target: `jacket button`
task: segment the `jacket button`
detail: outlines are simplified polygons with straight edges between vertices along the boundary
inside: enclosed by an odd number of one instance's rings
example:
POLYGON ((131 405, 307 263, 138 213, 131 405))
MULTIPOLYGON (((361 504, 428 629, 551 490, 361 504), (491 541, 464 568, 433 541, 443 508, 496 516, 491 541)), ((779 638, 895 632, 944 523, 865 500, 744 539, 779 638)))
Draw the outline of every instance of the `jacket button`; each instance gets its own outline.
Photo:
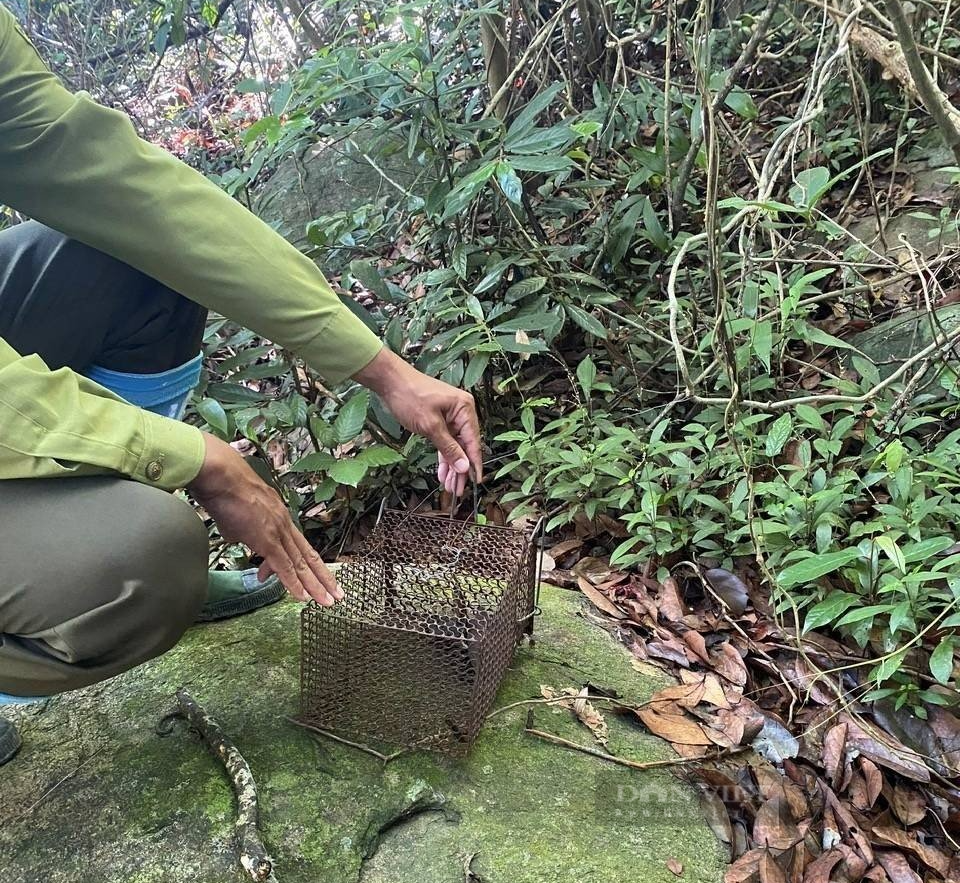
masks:
POLYGON ((154 460, 149 463, 146 468, 146 477, 151 481, 159 481, 163 474, 163 467, 160 461, 154 460))

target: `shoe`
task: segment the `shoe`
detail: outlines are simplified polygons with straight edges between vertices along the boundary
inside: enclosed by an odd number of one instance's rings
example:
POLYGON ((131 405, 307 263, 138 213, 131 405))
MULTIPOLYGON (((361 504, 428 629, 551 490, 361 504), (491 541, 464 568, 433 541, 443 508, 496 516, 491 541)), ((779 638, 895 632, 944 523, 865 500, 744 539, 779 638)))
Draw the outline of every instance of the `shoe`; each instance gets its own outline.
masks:
POLYGON ((0 718, 0 766, 12 759, 17 753, 21 746, 21 740, 19 734, 13 724, 6 719, 0 718))
POLYGON ((209 599, 197 617, 197 622, 210 622, 233 617, 256 610, 278 601, 286 594, 286 590, 274 574, 262 583, 257 577, 257 569, 243 571, 215 571, 210 573, 209 599))

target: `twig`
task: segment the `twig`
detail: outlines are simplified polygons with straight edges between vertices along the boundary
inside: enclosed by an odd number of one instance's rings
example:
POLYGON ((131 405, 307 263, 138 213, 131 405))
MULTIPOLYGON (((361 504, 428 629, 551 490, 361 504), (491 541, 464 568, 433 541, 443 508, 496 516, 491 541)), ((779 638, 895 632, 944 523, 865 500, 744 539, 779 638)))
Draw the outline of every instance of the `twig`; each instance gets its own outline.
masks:
POLYGON ((741 746, 691 758, 676 758, 657 761, 639 762, 606 753, 595 749, 534 728, 528 725, 524 729, 525 733, 548 742, 559 745, 620 765, 639 770, 646 770, 712 761, 722 758, 741 753, 749 749, 749 746, 741 746))
POLYGON ((944 140, 951 149, 960 164, 960 128, 957 111, 932 79, 920 56, 913 32, 900 0, 886 0, 886 5, 915 87, 923 105, 936 124, 944 140))
POLYGON ((247 763, 216 721, 201 707, 186 689, 179 689, 176 694, 178 710, 167 717, 184 717, 201 736, 209 749, 223 764, 230 779, 238 804, 235 830, 241 865, 257 883, 278 883, 273 872, 274 865, 262 842, 259 830, 259 813, 256 783, 247 763))
POLYGON ((569 696, 560 696, 549 698, 535 698, 517 701, 493 710, 486 716, 485 721, 511 709, 525 706, 547 704, 561 704, 576 698, 582 698, 594 702, 607 702, 614 705, 632 710, 647 706, 651 702, 635 703, 636 704, 626 703, 608 696, 588 694, 584 696, 573 697, 569 696))
POLYGON ((573 4, 573 0, 566 0, 545 23, 545 27, 538 31, 515 66, 505 78, 501 86, 491 98, 482 114, 480 119, 486 119, 491 115, 515 80, 523 70, 527 62, 536 50, 549 39, 557 25, 568 10, 573 4))
POLYGON ((46 791, 17 818, 17 822, 24 820, 45 800, 62 785, 74 776, 103 750, 103 745, 84 760, 74 769, 46 791))
MULTIPOLYGON (((758 48, 766 34, 773 16, 779 4, 779 0, 769 0, 767 7, 758 22, 751 36, 737 60, 729 72, 723 86, 712 101, 712 108, 715 113, 721 108, 743 72, 754 59, 758 48)), ((673 196, 673 204, 678 207, 678 215, 683 205, 685 190, 693 169, 694 162, 704 139, 703 126, 691 141, 677 176, 677 181, 673 196)))
POLYGON ((401 749, 390 754, 384 754, 364 744, 351 741, 326 730, 317 727, 291 717, 287 717, 288 722, 346 746, 354 748, 377 758, 385 765, 400 756, 409 752, 408 748, 401 749))

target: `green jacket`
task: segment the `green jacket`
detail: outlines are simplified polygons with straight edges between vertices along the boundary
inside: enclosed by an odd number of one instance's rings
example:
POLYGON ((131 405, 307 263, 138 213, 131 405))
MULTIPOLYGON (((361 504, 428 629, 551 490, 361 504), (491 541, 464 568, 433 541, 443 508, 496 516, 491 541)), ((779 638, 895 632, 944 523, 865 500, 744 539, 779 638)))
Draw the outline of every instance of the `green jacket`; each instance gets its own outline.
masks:
MULTIPOLYGON (((195 301, 232 318, 298 354, 333 384, 363 368, 378 352, 382 344, 340 301, 314 264, 253 215, 188 166, 137 137, 127 116, 94 103, 85 93, 70 94, 48 70, 10 12, 0 4, 0 202, 127 263, 195 301)), ((198 429, 140 410, 66 368, 51 372, 37 356, 22 357, 0 338, 0 479, 115 473, 167 489, 181 487, 194 478, 202 464, 203 442, 198 429)))

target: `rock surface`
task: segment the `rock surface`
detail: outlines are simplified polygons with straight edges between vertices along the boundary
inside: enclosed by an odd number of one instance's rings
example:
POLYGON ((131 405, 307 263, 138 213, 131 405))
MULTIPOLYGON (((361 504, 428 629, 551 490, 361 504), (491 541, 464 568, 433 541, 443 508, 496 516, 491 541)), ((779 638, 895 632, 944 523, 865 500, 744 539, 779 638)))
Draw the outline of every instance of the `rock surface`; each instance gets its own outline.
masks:
MULTIPOLYGON (((285 718, 296 713, 298 697, 298 604, 286 601, 253 615, 193 630, 164 657, 112 681, 31 707, 2 709, 21 726, 25 748, 0 774, 0 866, 5 880, 81 881, 85 883, 241 882, 232 835, 235 802, 220 765, 181 722, 168 737, 154 734, 157 721, 170 708, 172 691, 184 684, 221 724, 248 761, 259 784, 263 834, 281 883, 583 883, 665 883, 678 880, 665 864, 672 859, 683 865, 682 881, 721 881, 723 852, 703 821, 695 793, 668 771, 635 771, 523 735, 527 705, 490 718, 469 757, 457 761, 422 753, 404 755, 384 768, 376 758, 295 728, 285 718)), ((544 586, 536 644, 520 649, 494 706, 540 696, 540 685, 614 688, 626 701, 639 702, 664 683, 660 674, 636 672, 627 653, 593 621, 579 595, 544 586)), ((613 752, 639 760, 672 756, 668 745, 644 733, 629 717, 606 713, 613 752)), ((536 726, 588 745, 593 737, 568 711, 536 706, 536 726)))
POLYGON ((364 205, 375 203, 388 194, 394 198, 398 196, 397 185, 423 197, 432 183, 406 156, 406 143, 382 143, 389 136, 383 135, 376 141, 345 142, 335 145, 315 145, 300 156, 290 156, 281 161, 273 174, 261 189, 254 205, 255 212, 274 227, 291 242, 301 248, 308 247, 306 232, 307 224, 317 218, 353 211, 364 205), (364 154, 374 159, 382 175, 364 158, 364 154))

